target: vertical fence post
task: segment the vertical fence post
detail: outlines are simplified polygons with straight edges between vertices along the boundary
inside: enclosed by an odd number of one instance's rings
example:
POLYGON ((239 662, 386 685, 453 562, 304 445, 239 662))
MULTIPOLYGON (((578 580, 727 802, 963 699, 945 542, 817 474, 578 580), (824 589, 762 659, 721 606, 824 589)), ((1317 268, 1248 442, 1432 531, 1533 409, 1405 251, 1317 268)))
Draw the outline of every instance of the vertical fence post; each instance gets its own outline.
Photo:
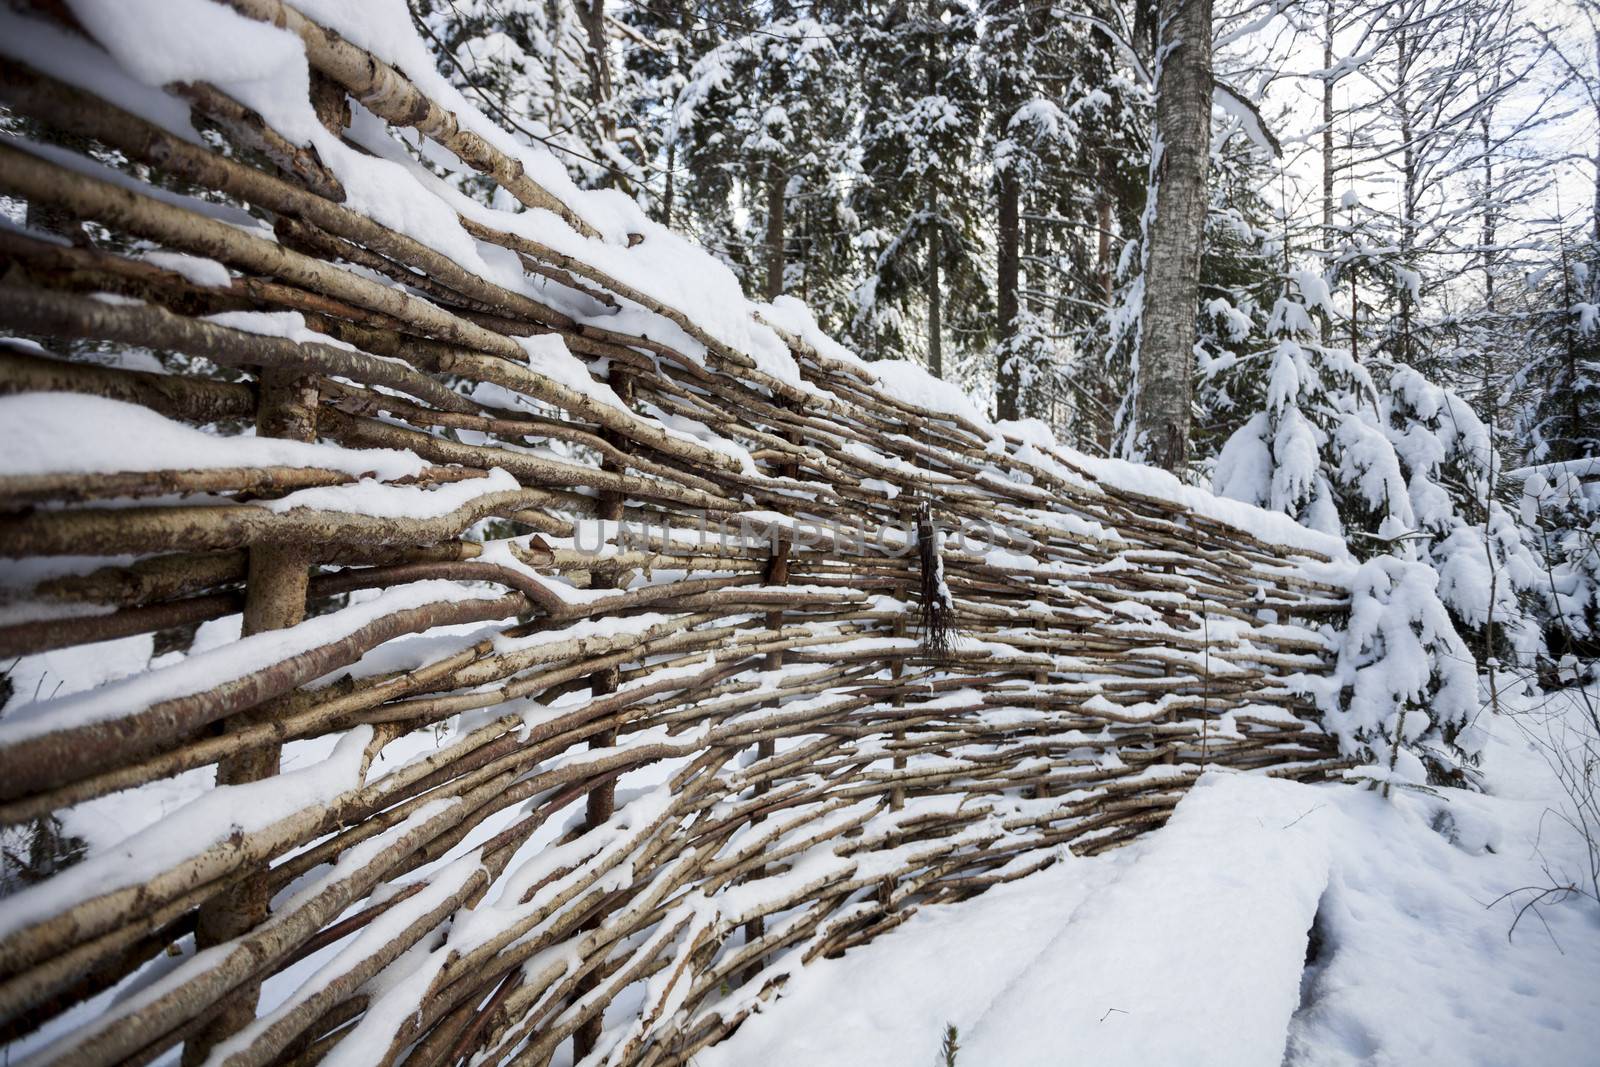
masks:
MULTIPOLYGON (((593 828, 608 820, 614 811, 614 778, 588 793, 588 827, 593 828)), ((600 492, 597 510, 600 519, 620 524, 625 512, 625 496, 620 491, 606 491, 600 492)), ((591 693, 596 696, 615 693, 621 673, 617 667, 608 667, 591 675, 591 693)), ((614 367, 609 377, 609 384, 625 405, 631 408, 633 396, 632 377, 614 367)), ((621 574, 613 569, 590 570, 590 588, 613 588, 621 574)), ((590 742, 592 748, 607 747, 615 741, 615 730, 604 730, 594 735, 590 742)), ((601 434, 612 446, 624 453, 628 451, 626 438, 608 429, 601 434)), ((602 470, 625 474, 625 464, 607 459, 601 463, 602 470)))
MULTIPOLYGON (((898 719, 904 712, 905 703, 903 693, 898 686, 905 672, 905 657, 901 655, 894 657, 891 669, 891 678, 896 684, 896 692, 891 704, 893 716, 898 719)), ((898 754, 893 758, 893 769, 897 771, 905 769, 907 764, 902 745, 906 735, 903 727, 897 726, 890 730, 891 741, 896 745, 898 754)), ((902 782, 897 779, 890 789, 890 809, 896 811, 903 809, 905 801, 905 790, 902 782)), ((905 637, 907 629, 903 616, 895 620, 890 634, 894 637, 905 637)), ((910 595, 902 590, 901 596, 910 595)))
MULTIPOLYGON (((310 561, 308 553, 298 546, 258 545, 248 549, 247 585, 242 620, 242 636, 291 627, 305 619, 310 561)), ((257 436, 315 442, 318 395, 315 377, 269 367, 260 373, 256 421, 257 436)), ((268 886, 259 869, 202 904, 197 913, 196 947, 199 951, 242 935, 269 917, 268 886)), ((213 1045, 241 1029, 254 1018, 260 983, 245 983, 225 998, 198 1032, 185 1043, 181 1062, 187 1067, 202 1062, 213 1045)), ((273 777, 279 770, 280 746, 268 745, 220 759, 217 765, 217 785, 238 785, 273 777)), ((271 704, 227 721, 223 729, 234 729, 270 718, 271 704)))
MULTIPOLYGON (((1173 740, 1165 743, 1175 745, 1168 749, 1162 757, 1161 762, 1166 765, 1176 765, 1178 761, 1174 733, 1173 740)), ((1180 721, 1178 713, 1169 709, 1161 718, 1162 723, 1176 724, 1180 721)), ((1163 567, 1163 572, 1167 574, 1176 574, 1175 564, 1169 563, 1163 567)), ((1154 741, 1158 748, 1164 743, 1159 737, 1154 741)))
MULTIPOLYGON (((790 561, 793 538, 778 536, 773 541, 764 576, 764 584, 771 586, 783 586, 789 583, 790 561)), ((765 926, 763 917, 755 917, 745 923, 743 932, 746 945, 759 940, 764 934, 765 926)), ((784 652, 779 648, 766 653, 763 667, 768 671, 780 670, 784 663, 784 652)), ((784 612, 780 609, 766 613, 766 625, 769 631, 780 631, 784 624, 784 612)), ((756 755, 758 761, 773 756, 775 752, 775 743, 772 739, 758 742, 756 755)), ((759 973, 764 963, 763 958, 750 961, 742 977, 742 981, 749 981, 759 973)), ((778 466, 778 475, 793 479, 798 473, 798 464, 784 463, 778 466)), ((758 796, 770 790, 770 782, 756 784, 754 791, 758 796)), ((791 443, 799 444, 799 434, 791 430, 786 436, 791 443)), ((758 867, 751 872, 749 878, 762 876, 762 868, 758 867)), ((761 816, 756 816, 751 822, 760 821, 761 816)))
MULTIPOLYGON (((1050 797, 1052 793, 1049 777, 1054 766, 1054 760, 1047 762, 1044 773, 1045 777, 1039 782, 1034 791, 1034 799, 1042 799, 1050 797)), ((1049 669, 1041 668, 1034 671, 1033 680, 1035 685, 1043 688, 1048 686, 1050 679, 1049 669)))
MULTIPOLYGON (((609 777, 586 795, 585 830, 592 830, 606 823, 615 813, 615 777, 609 777)), ((592 1052, 603 1032, 603 1009, 578 1027, 573 1036, 574 1047, 573 1062, 580 1061, 592 1052)), ((620 523, 625 515, 625 494, 619 491, 604 490, 599 494, 597 514, 601 520, 620 523)), ((598 698, 617 692, 620 680, 620 667, 610 666, 589 675, 591 698, 598 698)), ((607 379, 611 388, 627 407, 633 407, 633 378, 614 365, 607 379)), ((597 568, 590 570, 590 588, 614 588, 622 575, 616 569, 597 568)), ((588 742, 591 749, 608 747, 616 741, 615 729, 604 729, 593 734, 588 742)), ((597 977, 591 974, 577 984, 573 996, 575 1002, 599 983, 597 977)), ((627 439, 608 429, 601 436, 616 449, 627 453, 627 439)), ((626 474, 625 464, 604 458, 601 470, 626 474)), ((586 931, 597 928, 605 916, 599 914, 582 926, 586 931)))
MULTIPOLYGON (((903 715, 905 704, 904 694, 899 685, 905 673, 906 656, 901 649, 902 654, 894 657, 890 676, 896 684, 896 692, 891 705, 894 717, 898 719, 903 715)), ((907 766, 903 745, 906 735, 904 728, 897 726, 889 732, 899 754, 894 757, 892 766, 895 771, 904 770, 907 766)), ((903 782, 897 779, 891 787, 889 797, 891 810, 898 811, 904 808, 906 796, 903 782)), ((914 507, 901 506, 897 509, 904 531, 915 531, 916 511, 914 507)), ((905 615, 903 611, 893 624, 891 635, 897 638, 905 637, 909 633, 905 615)), ((909 606, 911 599, 911 582, 909 578, 896 589, 896 598, 909 606)), ((915 556, 908 550, 903 558, 909 568, 915 556)))

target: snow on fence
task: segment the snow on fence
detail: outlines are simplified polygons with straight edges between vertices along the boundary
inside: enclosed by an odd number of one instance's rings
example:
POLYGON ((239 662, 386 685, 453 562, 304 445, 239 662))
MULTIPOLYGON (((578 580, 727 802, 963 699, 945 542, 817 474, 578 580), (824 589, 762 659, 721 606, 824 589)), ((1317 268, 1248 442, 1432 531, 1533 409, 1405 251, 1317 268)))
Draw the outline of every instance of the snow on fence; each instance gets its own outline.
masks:
POLYGON ((1336 701, 1336 664, 1356 570, 1336 541, 1149 471, 1065 451, 1035 424, 992 425, 959 391, 902 362, 864 363, 828 339, 795 300, 752 306, 727 271, 617 195, 578 192, 555 163, 492 127, 436 73, 398 1, 355 5, 326 0, 69 0, 0 16, 1 185, 12 219, 0 238, 0 450, 1 651, 24 686, 0 720, 0 818, 11 841, 87 837, 82 861, 17 867, 32 883, 0 900, 0 1023, 15 1052, 78 1065, 183 1061, 243 1065, 504 1062, 680 1063, 731 1030, 803 962, 860 945, 913 913, 1158 827, 1207 764, 1313 779, 1352 765, 1309 694, 1336 701))

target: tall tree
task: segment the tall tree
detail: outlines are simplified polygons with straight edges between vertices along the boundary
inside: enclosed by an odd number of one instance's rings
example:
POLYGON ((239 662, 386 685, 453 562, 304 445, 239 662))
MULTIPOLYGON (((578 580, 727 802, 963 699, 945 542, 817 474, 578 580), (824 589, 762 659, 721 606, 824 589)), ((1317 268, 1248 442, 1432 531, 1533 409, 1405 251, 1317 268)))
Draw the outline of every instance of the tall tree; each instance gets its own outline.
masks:
POLYGON ((724 246, 723 256, 745 279, 748 290, 771 301, 790 290, 791 205, 803 198, 813 201, 841 195, 835 172, 850 130, 853 84, 836 41, 843 35, 839 26, 805 17, 763 23, 719 44, 696 62, 677 101, 675 126, 683 143, 682 161, 694 182, 685 197, 724 246))
POLYGON ((976 163, 983 130, 984 93, 977 60, 979 15, 974 7, 958 0, 918 0, 913 4, 896 3, 883 14, 863 16, 853 24, 852 43, 864 89, 861 135, 861 177, 851 197, 851 209, 865 223, 858 244, 871 261, 859 290, 853 334, 864 354, 874 357, 920 351, 930 369, 945 376, 955 370, 945 360, 947 337, 956 337, 971 352, 994 334, 992 290, 978 207, 984 202, 985 178, 976 163))
MULTIPOLYGON (((1000 420, 1018 419, 1022 372, 1020 355, 1015 351, 1018 333, 1021 244, 1020 210, 1023 178, 1018 161, 1013 158, 996 158, 998 210, 997 215, 997 323, 1000 341, 996 348, 996 412, 1000 420)), ((1002 0, 990 15, 990 31, 987 36, 991 72, 989 82, 992 122, 1000 145, 1009 144, 1005 137, 1025 98, 1025 69, 1028 26, 1019 0, 1002 0)))
POLYGON ((1207 186, 1213 82, 1211 63, 1212 0, 1161 0, 1158 9, 1156 144, 1151 157, 1149 219, 1146 237, 1142 322, 1138 350, 1132 430, 1129 445, 1133 457, 1174 472, 1186 463, 1190 429, 1201 249, 1209 196, 1207 186))

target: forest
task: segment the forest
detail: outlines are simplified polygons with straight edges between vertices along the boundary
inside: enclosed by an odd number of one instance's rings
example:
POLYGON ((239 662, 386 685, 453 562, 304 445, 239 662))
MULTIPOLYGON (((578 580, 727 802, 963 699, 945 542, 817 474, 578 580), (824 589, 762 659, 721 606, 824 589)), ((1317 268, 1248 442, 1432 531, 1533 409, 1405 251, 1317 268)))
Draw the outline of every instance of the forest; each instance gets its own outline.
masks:
POLYGON ((1600 0, 6 0, 0 16, 0 1057, 26 1067, 714 1067, 747 1064, 1136 1065, 1587 1064, 1600 1035, 1600 292, 1600 0))

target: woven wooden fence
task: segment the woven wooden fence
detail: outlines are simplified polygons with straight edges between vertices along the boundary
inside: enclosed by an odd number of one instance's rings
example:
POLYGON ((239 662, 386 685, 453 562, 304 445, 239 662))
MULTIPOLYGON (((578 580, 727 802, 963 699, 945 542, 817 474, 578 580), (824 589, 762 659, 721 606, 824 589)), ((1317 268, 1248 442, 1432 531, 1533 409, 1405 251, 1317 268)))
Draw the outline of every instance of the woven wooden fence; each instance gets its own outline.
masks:
POLYGON ((0 25, 1 189, 14 223, 0 231, 0 466, 5 663, 90 663, 145 640, 150 665, 92 687, 62 677, 13 696, 0 720, 0 818, 11 842, 59 841, 110 818, 119 830, 80 857, 19 858, 0 911, 0 1016, 12 1058, 101 1066, 169 1058, 228 1064, 680 1063, 736 1026, 800 964, 868 941, 928 904, 958 901, 1074 853, 1097 853, 1160 824, 1207 764, 1313 779, 1347 766, 1302 691, 1329 668, 1329 636, 1349 608, 1327 545, 1286 521, 1057 447, 1035 427, 991 425, 954 391, 903 365, 862 363, 826 339, 797 304, 748 305, 723 269, 615 200, 576 194, 404 54, 373 55, 353 25, 324 26, 277 0, 235 0, 214 14, 305 53, 300 99, 269 106, 234 88, 223 38, 190 43, 189 65, 216 51, 214 74, 180 79, 135 64, 105 4, 41 5, 0 25))

